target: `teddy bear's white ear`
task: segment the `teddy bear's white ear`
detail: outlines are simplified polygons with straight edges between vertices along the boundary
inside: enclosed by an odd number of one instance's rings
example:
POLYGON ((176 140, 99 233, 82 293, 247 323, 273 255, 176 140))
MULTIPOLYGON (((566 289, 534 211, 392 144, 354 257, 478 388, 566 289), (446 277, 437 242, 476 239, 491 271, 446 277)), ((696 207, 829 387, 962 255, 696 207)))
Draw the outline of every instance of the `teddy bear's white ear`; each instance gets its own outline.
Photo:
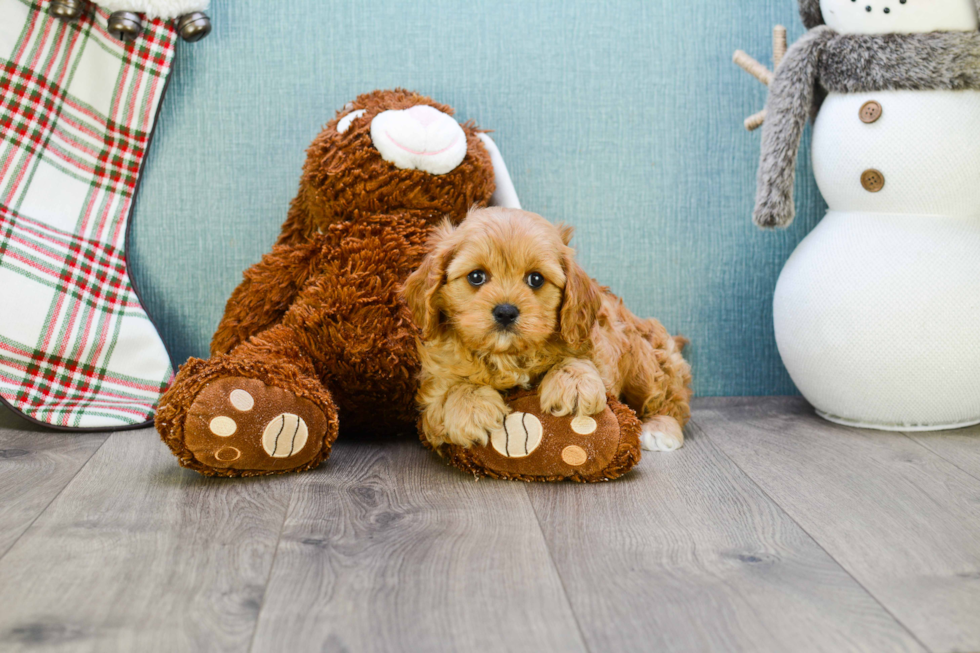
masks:
POLYGON ((490 205, 507 208, 522 209, 521 205, 505 162, 498 148, 492 139, 486 133, 479 133, 478 137, 482 140, 490 155, 494 170, 495 176, 496 189, 490 201, 490 205))

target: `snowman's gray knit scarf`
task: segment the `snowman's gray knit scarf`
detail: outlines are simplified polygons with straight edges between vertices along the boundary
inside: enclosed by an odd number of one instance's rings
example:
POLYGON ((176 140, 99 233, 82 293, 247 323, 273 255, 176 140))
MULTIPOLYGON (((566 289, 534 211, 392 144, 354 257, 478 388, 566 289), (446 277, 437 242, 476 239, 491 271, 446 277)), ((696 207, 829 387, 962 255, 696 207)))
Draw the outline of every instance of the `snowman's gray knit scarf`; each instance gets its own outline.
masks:
POLYGON ((797 156, 802 133, 808 117, 815 114, 825 92, 853 93, 886 90, 980 90, 980 32, 944 32, 902 35, 839 35, 825 25, 811 30, 789 50, 771 82, 762 140, 762 146, 754 221, 761 227, 782 227, 791 223, 795 214, 793 191, 797 156))

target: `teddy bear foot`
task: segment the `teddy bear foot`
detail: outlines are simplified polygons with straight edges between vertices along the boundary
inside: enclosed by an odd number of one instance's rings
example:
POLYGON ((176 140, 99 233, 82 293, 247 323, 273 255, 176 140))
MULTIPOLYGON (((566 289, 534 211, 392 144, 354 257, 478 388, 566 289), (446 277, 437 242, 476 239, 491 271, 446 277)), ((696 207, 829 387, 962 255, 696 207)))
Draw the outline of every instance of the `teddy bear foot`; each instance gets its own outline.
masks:
POLYGON ((316 466, 328 457, 337 433, 337 411, 327 393, 294 392, 279 386, 297 385, 297 379, 257 379, 235 374, 223 375, 237 370, 224 370, 230 361, 195 361, 182 370, 172 389, 164 396, 157 418, 158 430, 184 466, 208 475, 233 476, 251 476, 308 470, 316 466))
POLYGON ((507 398, 507 403, 513 410, 506 419, 502 428, 490 433, 488 445, 465 448, 453 445, 443 445, 439 450, 455 467, 474 475, 510 480, 555 482, 559 481, 598 482, 613 480, 629 472, 640 459, 640 423, 631 409, 608 396, 608 405, 597 415, 557 417, 542 411, 537 393, 523 390, 507 398))
POLYGON ((291 471, 308 464, 323 453, 323 434, 326 430, 326 417, 314 404, 280 388, 268 386, 258 380, 239 377, 223 377, 209 384, 197 397, 189 409, 184 426, 184 443, 196 459, 204 464, 217 469, 273 473, 279 471, 291 471))

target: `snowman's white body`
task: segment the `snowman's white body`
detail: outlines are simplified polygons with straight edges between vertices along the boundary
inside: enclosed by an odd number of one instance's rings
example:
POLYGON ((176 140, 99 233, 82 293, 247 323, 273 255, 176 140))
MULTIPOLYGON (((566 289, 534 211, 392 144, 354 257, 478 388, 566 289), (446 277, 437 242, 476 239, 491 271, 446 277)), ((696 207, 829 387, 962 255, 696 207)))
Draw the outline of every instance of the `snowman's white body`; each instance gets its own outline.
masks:
MULTIPOLYGON (((829 94, 814 125, 812 148, 814 172, 819 186, 830 212, 789 258, 777 285, 774 302, 775 333, 780 354, 797 387, 825 418, 844 423, 884 429, 929 430, 980 424, 980 91, 918 91, 829 94), (862 183, 862 174, 874 170, 885 186, 862 183), (869 102, 876 103, 871 116, 861 110, 869 102)), ((895 3, 891 0, 819 0, 823 21, 840 34, 872 34, 978 30, 977 0, 937 0, 895 3)))
POLYGON ((980 91, 890 91, 828 96, 815 123, 812 146, 813 164, 818 185, 830 208, 826 217, 793 253, 778 282, 774 302, 776 340, 783 361, 801 393, 828 419, 861 426, 901 430, 951 428, 980 423, 980 91), (886 181, 879 193, 866 190, 860 179, 866 170, 878 170, 886 181), (860 120, 860 110, 869 100, 881 105, 881 117, 871 124, 860 120))

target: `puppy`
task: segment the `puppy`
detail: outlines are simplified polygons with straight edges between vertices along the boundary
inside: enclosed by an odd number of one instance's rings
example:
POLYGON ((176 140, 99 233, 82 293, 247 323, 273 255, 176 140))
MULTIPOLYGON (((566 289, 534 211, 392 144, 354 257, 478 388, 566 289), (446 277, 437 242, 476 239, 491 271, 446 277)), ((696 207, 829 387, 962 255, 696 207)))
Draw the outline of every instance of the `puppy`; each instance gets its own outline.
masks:
POLYGON ((463 446, 487 443, 489 431, 500 428, 509 410, 501 394, 511 389, 538 386, 542 411, 558 416, 597 414, 605 408, 607 392, 631 406, 643 422, 641 444, 648 450, 672 451, 683 445, 683 427, 689 417, 691 369, 680 353, 686 341, 669 335, 659 321, 635 317, 618 298, 589 277, 576 262, 569 244, 573 231, 569 226, 553 225, 538 215, 514 209, 474 209, 456 229, 447 220, 434 233, 430 254, 407 280, 402 293, 420 330, 419 346, 422 368, 418 395, 424 435, 435 447, 448 442, 463 446))

